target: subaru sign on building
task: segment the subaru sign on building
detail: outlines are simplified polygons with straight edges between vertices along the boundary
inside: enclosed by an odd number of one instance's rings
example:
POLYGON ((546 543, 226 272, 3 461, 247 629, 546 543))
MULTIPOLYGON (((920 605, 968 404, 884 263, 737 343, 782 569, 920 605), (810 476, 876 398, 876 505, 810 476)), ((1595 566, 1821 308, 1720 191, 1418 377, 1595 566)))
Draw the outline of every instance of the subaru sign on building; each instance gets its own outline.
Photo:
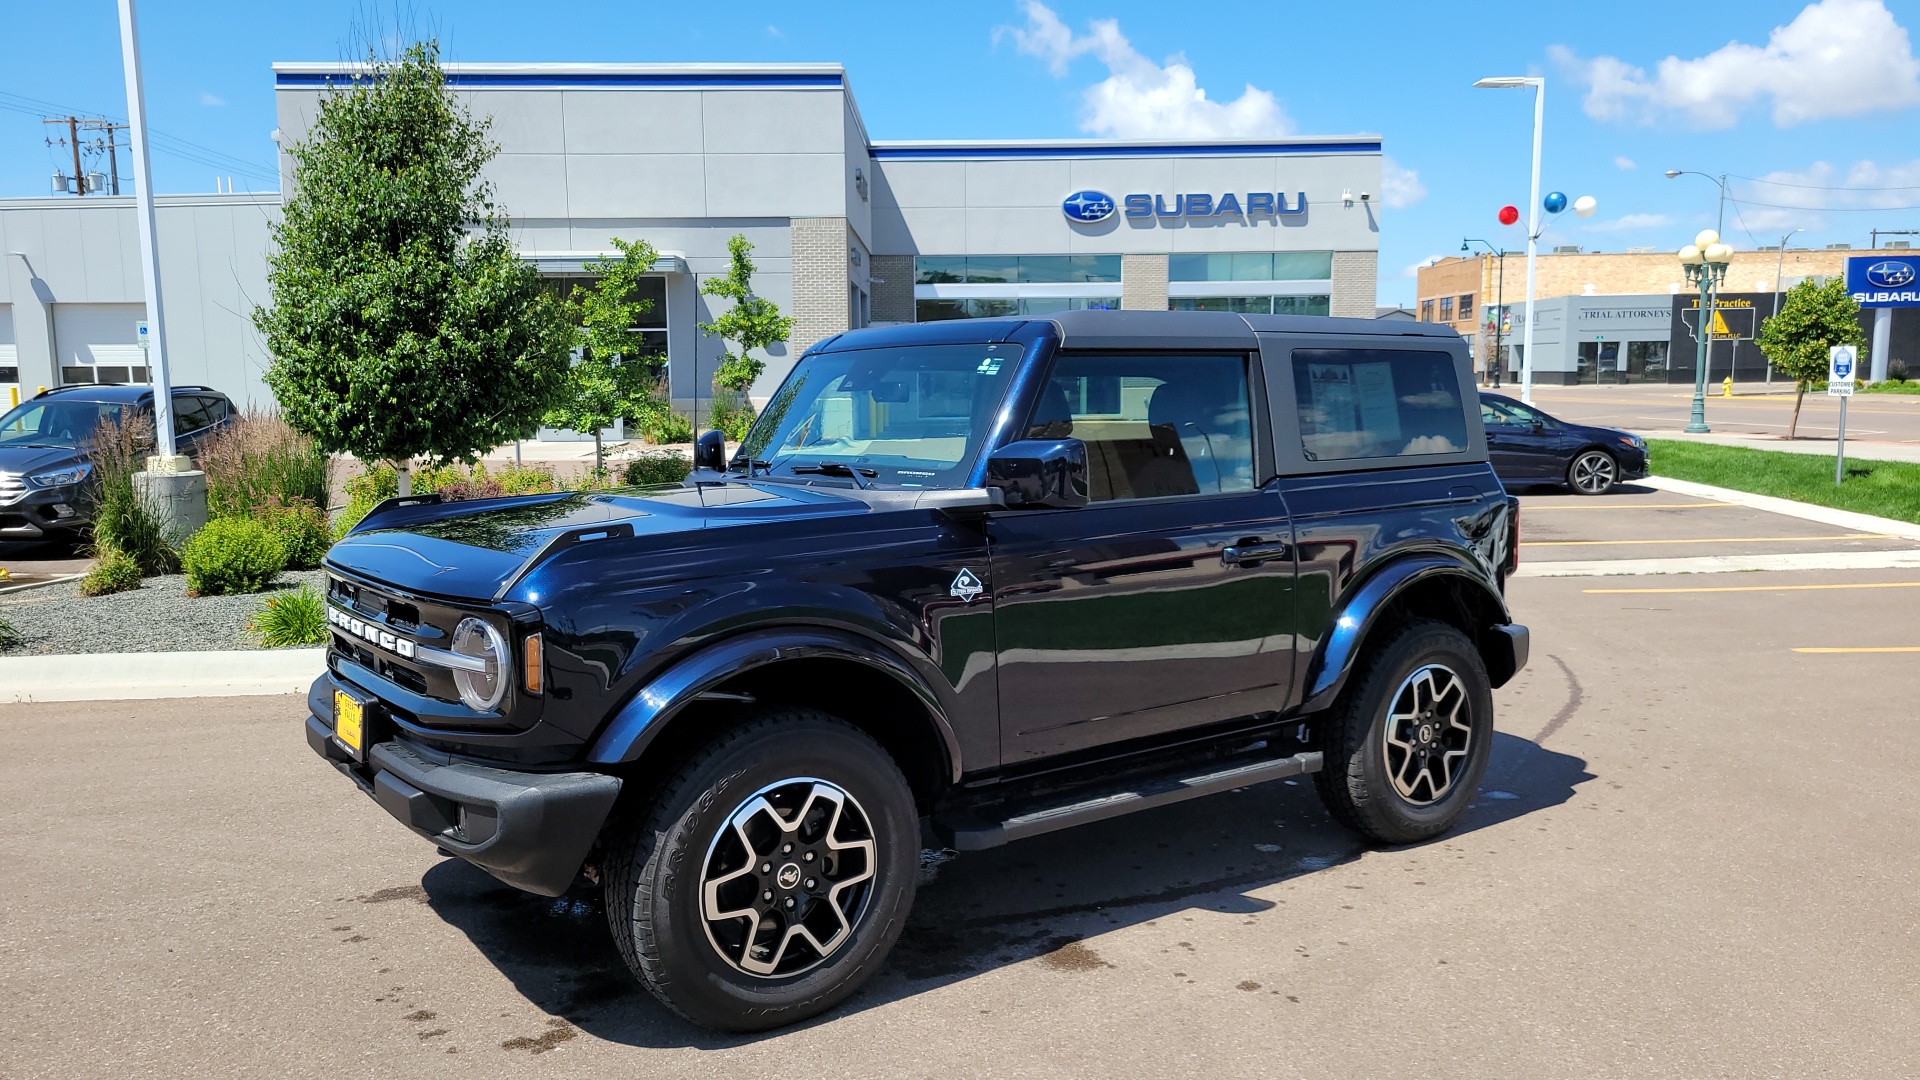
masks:
POLYGON ((1882 253, 1848 259, 1846 265, 1846 289, 1861 306, 1866 308, 1920 306, 1920 259, 1912 256, 1889 257, 1882 253))

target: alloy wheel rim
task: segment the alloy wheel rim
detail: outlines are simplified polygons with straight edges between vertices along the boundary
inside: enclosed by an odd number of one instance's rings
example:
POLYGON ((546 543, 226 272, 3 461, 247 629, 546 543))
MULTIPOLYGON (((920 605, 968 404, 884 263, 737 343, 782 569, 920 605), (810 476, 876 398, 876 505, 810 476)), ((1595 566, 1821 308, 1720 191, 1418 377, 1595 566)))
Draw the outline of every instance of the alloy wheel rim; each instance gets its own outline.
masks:
POLYGON ((870 905, 877 865, 877 847, 869 816, 849 792, 828 781, 803 776, 780 781, 756 791, 732 812, 709 845, 702 871, 701 908, 707 939, 718 955, 733 969, 761 979, 779 979, 801 974, 823 964, 849 940, 870 905))
POLYGON ((1410 804, 1426 807, 1449 796, 1464 771, 1473 740, 1473 718, 1465 684, 1455 672, 1441 664, 1422 666, 1407 677, 1395 694, 1387 715, 1382 746, 1387 772, 1397 794, 1410 804))
POLYGON ((1611 484, 1614 472, 1613 461, 1609 456, 1598 452, 1590 452, 1577 459, 1574 465, 1574 483, 1583 491, 1592 492, 1603 491, 1611 484))

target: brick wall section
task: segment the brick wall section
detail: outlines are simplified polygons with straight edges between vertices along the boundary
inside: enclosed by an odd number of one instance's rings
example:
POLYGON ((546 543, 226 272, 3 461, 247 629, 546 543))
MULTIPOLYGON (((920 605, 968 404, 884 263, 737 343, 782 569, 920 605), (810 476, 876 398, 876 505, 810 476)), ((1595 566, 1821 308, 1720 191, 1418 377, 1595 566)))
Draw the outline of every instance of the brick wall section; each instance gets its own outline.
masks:
POLYGON ((1335 317, 1374 318, 1377 290, 1377 251, 1337 251, 1333 253, 1330 314, 1335 317))
POLYGON ((912 256, 876 255, 870 257, 871 287, 870 300, 871 304, 870 317, 874 323, 915 321, 914 272, 914 260, 912 256))
POLYGON ((1168 257, 1164 254, 1122 255, 1121 307, 1126 310, 1168 310, 1168 257))
MULTIPOLYGON (((1587 285, 1593 285, 1595 295, 1667 294, 1678 284, 1682 293, 1691 293, 1674 252, 1634 253, 1541 254, 1537 256, 1535 294, 1543 299, 1584 294, 1587 285)), ((1459 277, 1480 280, 1481 304, 1493 300, 1496 261, 1489 255, 1448 258, 1418 271, 1417 299, 1425 299, 1468 290, 1456 288, 1459 277)), ((1726 272, 1725 287, 1728 292, 1772 292, 1777 260, 1782 259, 1778 251, 1737 251, 1726 272)), ((1868 253, 1856 250, 1787 250, 1780 269, 1780 280, 1789 286, 1801 278, 1843 275, 1846 258, 1868 253)), ((1526 263, 1524 247, 1508 253, 1505 262, 1506 302, 1510 305, 1526 301, 1526 263)))
POLYGON ((814 343, 849 329, 849 234, 846 220, 840 217, 795 218, 790 222, 792 259, 792 310, 788 313, 795 321, 789 345, 791 354, 797 356, 814 343))

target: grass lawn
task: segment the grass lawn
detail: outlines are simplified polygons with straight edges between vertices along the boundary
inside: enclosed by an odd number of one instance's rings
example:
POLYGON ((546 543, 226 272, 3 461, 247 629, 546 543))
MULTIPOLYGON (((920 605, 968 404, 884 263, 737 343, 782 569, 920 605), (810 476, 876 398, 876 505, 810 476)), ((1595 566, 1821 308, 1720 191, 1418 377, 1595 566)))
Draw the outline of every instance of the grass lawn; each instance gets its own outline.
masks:
POLYGON ((1844 484, 1834 485, 1834 462, 1832 457, 1669 440, 1652 440, 1649 444, 1653 474, 1911 522, 1920 524, 1920 464, 1847 460, 1844 484))

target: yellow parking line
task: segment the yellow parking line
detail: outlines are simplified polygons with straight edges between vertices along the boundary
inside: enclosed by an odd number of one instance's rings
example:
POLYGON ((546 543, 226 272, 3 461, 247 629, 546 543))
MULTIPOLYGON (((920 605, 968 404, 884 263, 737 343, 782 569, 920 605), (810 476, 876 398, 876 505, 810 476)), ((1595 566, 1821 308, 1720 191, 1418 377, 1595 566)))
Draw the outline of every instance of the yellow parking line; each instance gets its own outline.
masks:
POLYGON ((1796 648, 1792 650, 1798 653, 1815 653, 1822 654, 1845 653, 1920 653, 1920 646, 1907 646, 1903 647, 1814 647, 1796 648))
POLYGON ((1701 502, 1684 504, 1617 504, 1595 505, 1539 505, 1529 504, 1523 507, 1523 513, 1530 513, 1554 510, 1627 510, 1650 509, 1687 509, 1703 507, 1722 507, 1742 505, 1734 502, 1701 502))
POLYGON ((1601 546, 1679 544, 1717 544, 1791 542, 1815 542, 1874 539, 1899 539, 1893 534, 1867 534, 1862 533, 1828 536, 1755 537, 1715 538, 1658 539, 1566 541, 1522 541, 1522 547, 1558 546, 1601 546))
POLYGON ((1845 583, 1754 586, 1647 588, 1585 589, 1584 594, 1647 594, 1781 591, 1894 588, 1920 587, 1920 582, 1885 582, 1881 583, 1845 583))

